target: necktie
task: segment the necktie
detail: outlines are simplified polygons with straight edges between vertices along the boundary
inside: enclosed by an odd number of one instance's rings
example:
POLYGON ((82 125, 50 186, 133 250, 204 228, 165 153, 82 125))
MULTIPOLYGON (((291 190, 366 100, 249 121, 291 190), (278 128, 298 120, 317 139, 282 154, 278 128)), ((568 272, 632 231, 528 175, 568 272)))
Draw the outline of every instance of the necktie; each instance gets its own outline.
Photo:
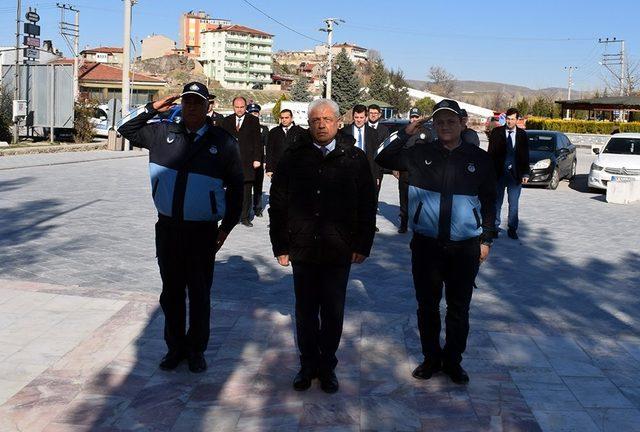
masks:
POLYGON ((241 126, 242 119, 241 117, 237 117, 236 131, 239 131, 241 126))
POLYGON ((329 149, 325 146, 321 147, 321 152, 322 150, 323 157, 327 157, 325 156, 329 153, 329 149))
POLYGON ((513 131, 509 130, 508 131, 507 144, 514 148, 514 144, 512 139, 512 135, 513 131))
POLYGON ((283 129, 285 136, 287 135, 288 131, 288 127, 284 127, 283 129))
POLYGON ((358 147, 363 150, 364 150, 362 136, 362 128, 358 128, 358 139, 357 144, 358 142, 358 147))

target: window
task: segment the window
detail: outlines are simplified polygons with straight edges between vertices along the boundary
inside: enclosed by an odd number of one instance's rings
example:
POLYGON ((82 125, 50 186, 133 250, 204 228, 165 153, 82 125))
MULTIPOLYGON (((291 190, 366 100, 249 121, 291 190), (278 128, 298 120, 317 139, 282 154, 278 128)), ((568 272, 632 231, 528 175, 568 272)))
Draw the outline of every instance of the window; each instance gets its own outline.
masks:
POLYGON ((640 155, 640 138, 612 138, 607 144, 604 149, 602 153, 619 154, 627 154, 640 155))
POLYGON ((557 143, 556 136, 547 134, 532 134, 528 133, 529 151, 535 151, 552 152, 555 150, 557 143))

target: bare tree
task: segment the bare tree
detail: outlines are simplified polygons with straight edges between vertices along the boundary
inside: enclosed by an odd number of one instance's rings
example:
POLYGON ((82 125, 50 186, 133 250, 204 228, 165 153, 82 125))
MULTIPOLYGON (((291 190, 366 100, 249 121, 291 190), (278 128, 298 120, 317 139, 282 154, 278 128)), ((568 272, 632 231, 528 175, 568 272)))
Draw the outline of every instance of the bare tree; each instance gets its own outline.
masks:
POLYGON ((455 87, 455 77, 441 66, 431 66, 428 75, 429 82, 427 85, 427 89, 433 93, 443 96, 450 97, 454 93, 455 87))

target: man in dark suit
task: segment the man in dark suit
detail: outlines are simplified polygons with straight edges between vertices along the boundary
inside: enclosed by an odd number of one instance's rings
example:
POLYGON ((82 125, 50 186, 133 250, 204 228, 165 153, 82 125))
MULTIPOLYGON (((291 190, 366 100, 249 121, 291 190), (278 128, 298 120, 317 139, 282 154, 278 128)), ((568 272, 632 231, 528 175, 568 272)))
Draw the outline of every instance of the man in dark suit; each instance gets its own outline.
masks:
MULTIPOLYGON (((367 124, 376 131, 377 135, 378 146, 377 153, 381 150, 384 140, 390 136, 389 130, 386 126, 379 123, 381 116, 381 109, 379 105, 375 104, 368 105, 368 120, 367 124)), ((379 197, 381 186, 382 181, 385 173, 383 169, 379 169, 379 175, 377 183, 377 197, 379 197)))
POLYGON ((244 178, 244 191, 243 204, 241 218, 241 223, 249 228, 253 226, 250 220, 250 211, 252 203, 252 196, 253 182, 255 178, 255 170, 261 166, 260 162, 262 149, 260 138, 260 129, 259 120, 254 116, 250 115, 246 115, 246 109, 247 103, 245 97, 236 97, 233 101, 234 114, 227 116, 222 123, 222 127, 228 132, 234 136, 238 141, 242 163, 244 178))
POLYGON ((506 124, 493 129, 489 138, 488 152, 493 159, 497 180, 496 226, 497 230, 500 225, 500 214, 506 187, 508 199, 508 236, 513 239, 518 239, 518 208, 522 185, 528 182, 530 170, 528 141, 526 133, 523 129, 517 127, 517 121, 520 113, 514 108, 509 108, 506 113, 506 124))
POLYGON ((310 131, 286 150, 273 176, 270 194, 270 236, 274 253, 280 265, 287 266, 292 262, 293 272, 297 340, 302 368, 293 380, 294 389, 300 391, 308 389, 316 376, 320 379, 321 389, 328 393, 335 393, 340 386, 334 371, 338 361, 335 354, 339 345, 342 331, 346 290, 351 263, 362 263, 369 254, 373 241, 375 225, 375 186, 366 155, 355 147, 353 137, 338 133, 339 107, 333 100, 319 99, 310 103, 308 112, 310 131))
MULTIPOLYGON (((353 123, 344 126, 341 130, 344 134, 352 136, 355 140, 355 146, 359 148, 365 152, 370 168, 372 175, 375 181, 377 191, 381 182, 382 171, 375 161, 378 150, 379 140, 377 131, 367 124, 367 106, 358 104, 353 107, 352 111, 353 123)), ((377 226, 374 230, 378 231, 377 226)))
MULTIPOLYGON (((267 146, 269 130, 267 126, 260 124, 260 135, 261 147, 260 160, 261 164, 260 167, 255 169, 255 173, 253 185, 253 209, 256 217, 262 217, 263 213, 262 198, 262 191, 264 176, 264 159, 265 151, 267 146)), ((260 105, 251 102, 247 107, 247 112, 259 119, 261 109, 260 105)))
POLYGON ((280 124, 276 127, 270 130, 267 143, 265 166, 266 176, 271 177, 275 171, 280 160, 285 150, 301 136, 306 131, 301 127, 294 124, 292 110, 285 109, 280 112, 280 124))

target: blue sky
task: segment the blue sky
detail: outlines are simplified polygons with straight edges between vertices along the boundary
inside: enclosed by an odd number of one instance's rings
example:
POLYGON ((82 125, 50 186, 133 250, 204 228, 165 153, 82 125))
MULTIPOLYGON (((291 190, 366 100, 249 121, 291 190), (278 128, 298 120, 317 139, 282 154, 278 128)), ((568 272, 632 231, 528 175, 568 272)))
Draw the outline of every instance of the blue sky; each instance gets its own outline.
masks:
MULTIPOLYGON (((325 40, 325 34, 318 31, 326 17, 342 18, 347 22, 336 29, 334 42, 347 41, 378 50, 389 67, 402 69, 409 79, 425 79, 430 65, 441 65, 460 79, 503 82, 535 88, 566 87, 567 75, 564 66, 578 66, 574 74, 575 90, 591 90, 603 87, 602 77, 611 77, 598 63, 606 47, 596 42, 599 37, 615 37, 626 40, 627 53, 633 64, 640 60, 640 27, 637 23, 640 12, 640 3, 635 0, 621 0, 612 4, 590 0, 577 1, 541 0, 534 2, 447 1, 435 0, 413 1, 386 1, 370 0, 366 2, 327 0, 311 2, 260 0, 246 0, 273 17, 310 38, 300 36, 268 18, 242 0, 212 1, 196 0, 188 1, 140 0, 134 8, 132 35, 138 41, 151 33, 164 34, 177 40, 180 14, 190 9, 203 10, 215 16, 275 34, 274 50, 290 50, 310 48, 318 42, 310 39, 325 40)), ((72 0, 71 4, 80 9, 81 46, 122 45, 122 0, 72 0)), ((53 1, 23 0, 23 9, 36 6, 41 17, 42 39, 52 39, 65 53, 69 52, 57 29, 60 14, 53 1)), ((0 45, 11 45, 15 40, 15 0, 1 0, 0 5, 0 45)), ((613 52, 619 47, 610 45, 607 52, 613 52)))

